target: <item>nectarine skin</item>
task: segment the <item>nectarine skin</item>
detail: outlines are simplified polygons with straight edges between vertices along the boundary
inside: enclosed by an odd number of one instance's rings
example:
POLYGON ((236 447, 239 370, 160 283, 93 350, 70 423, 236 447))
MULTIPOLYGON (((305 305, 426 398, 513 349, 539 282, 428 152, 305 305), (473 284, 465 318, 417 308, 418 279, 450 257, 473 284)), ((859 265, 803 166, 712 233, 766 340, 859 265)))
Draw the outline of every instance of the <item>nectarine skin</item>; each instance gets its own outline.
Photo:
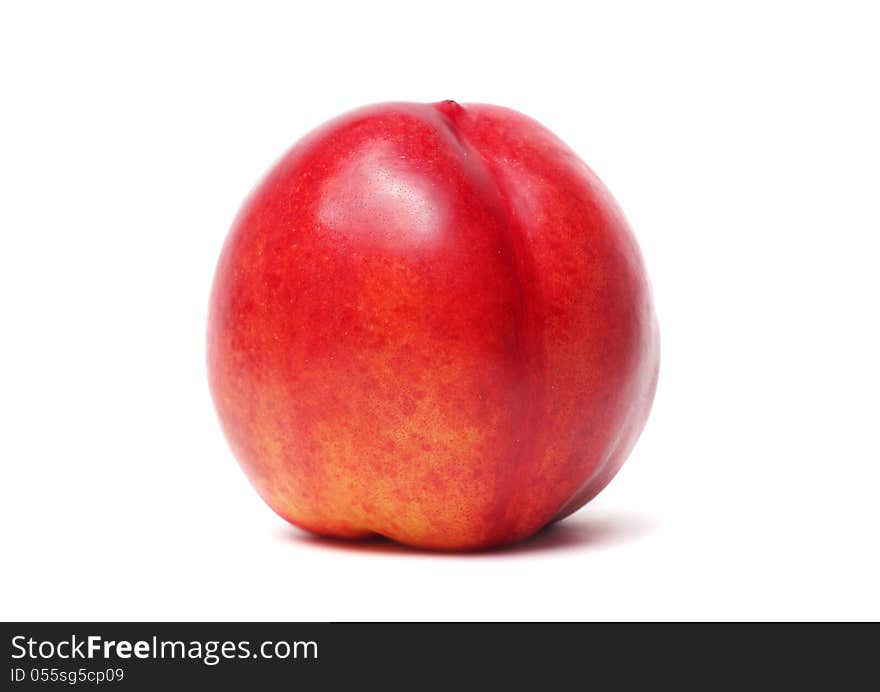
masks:
POLYGON ((218 263, 210 303, 207 343, 210 386, 225 434, 240 464, 264 500, 285 520, 316 534, 346 539, 380 534, 413 547, 453 550, 486 548, 517 541, 583 506, 611 480, 633 447, 649 414, 658 375, 659 343, 650 290, 639 249, 621 211, 595 174, 564 144, 540 124, 510 109, 445 101, 436 104, 388 103, 359 109, 326 123, 292 147, 251 194, 232 226, 218 263))

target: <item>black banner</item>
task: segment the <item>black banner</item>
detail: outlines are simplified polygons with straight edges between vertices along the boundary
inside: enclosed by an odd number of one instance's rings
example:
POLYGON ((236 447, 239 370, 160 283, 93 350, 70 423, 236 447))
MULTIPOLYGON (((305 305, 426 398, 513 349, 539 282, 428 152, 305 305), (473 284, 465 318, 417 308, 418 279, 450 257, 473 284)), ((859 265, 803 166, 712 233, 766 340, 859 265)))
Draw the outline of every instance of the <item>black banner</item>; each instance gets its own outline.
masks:
POLYGON ((825 681, 838 690, 845 681, 863 686, 877 678, 870 664, 878 648, 877 625, 709 625, 619 624, 293 623, 3 623, 2 631, 8 658, 5 676, 9 690, 56 689, 156 690, 158 686, 173 689, 219 685, 231 688, 269 690, 349 685, 417 689, 444 684, 467 689, 479 684, 498 686, 531 684, 543 689, 610 682, 625 688, 662 682, 703 684, 788 685, 800 677, 816 685, 825 681))

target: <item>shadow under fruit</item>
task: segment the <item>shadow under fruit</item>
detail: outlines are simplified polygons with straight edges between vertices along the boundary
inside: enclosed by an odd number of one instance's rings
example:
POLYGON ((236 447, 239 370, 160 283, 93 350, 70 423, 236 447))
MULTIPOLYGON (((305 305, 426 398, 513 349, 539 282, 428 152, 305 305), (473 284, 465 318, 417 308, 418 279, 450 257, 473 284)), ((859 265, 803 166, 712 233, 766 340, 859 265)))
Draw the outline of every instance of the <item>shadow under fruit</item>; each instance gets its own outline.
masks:
POLYGON ((486 548, 520 540, 584 505, 612 479, 635 444, 649 413, 658 375, 659 343, 650 290, 639 249, 621 211, 599 179, 565 144, 536 122, 508 108, 446 101, 434 104, 392 103, 365 107, 328 122, 301 140, 278 162, 248 198, 231 228, 218 264, 210 302, 207 340, 209 381, 222 426, 237 459, 264 500, 283 518, 315 534, 348 539, 380 534, 413 547, 454 550, 486 548))

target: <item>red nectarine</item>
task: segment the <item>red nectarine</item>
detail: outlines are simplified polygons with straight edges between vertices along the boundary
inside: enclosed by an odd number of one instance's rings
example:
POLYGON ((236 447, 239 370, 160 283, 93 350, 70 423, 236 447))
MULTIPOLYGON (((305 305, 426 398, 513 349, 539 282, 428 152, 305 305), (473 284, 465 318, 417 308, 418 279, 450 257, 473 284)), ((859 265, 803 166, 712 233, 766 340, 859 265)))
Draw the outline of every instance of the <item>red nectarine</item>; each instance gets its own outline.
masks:
POLYGON ((659 345, 650 289, 637 244, 619 208, 598 178, 565 144, 538 123, 510 109, 445 101, 437 104, 390 103, 363 108, 334 119, 305 137, 278 162, 245 203, 228 236, 219 261, 210 302, 207 348, 210 384, 221 422, 236 457, 262 497, 282 518, 320 535, 350 538, 380 534, 409 545, 437 549, 477 549, 515 541, 572 512, 594 497, 618 471, 644 426, 657 382, 659 345))

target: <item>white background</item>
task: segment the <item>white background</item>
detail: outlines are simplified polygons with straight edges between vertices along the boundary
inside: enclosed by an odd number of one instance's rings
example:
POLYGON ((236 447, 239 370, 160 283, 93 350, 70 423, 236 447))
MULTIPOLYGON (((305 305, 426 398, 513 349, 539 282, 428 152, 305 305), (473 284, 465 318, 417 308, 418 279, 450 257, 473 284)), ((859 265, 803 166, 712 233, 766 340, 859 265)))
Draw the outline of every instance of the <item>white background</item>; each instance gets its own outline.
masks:
POLYGON ((1 618, 6 619, 309 619, 880 619, 878 402, 880 201, 879 22, 869 3, 504 3, 471 2, 220 3, 4 3, 0 15, 0 442, 1 618), (341 545, 319 541, 283 524, 257 497, 233 459, 219 429, 206 385, 204 343, 207 298, 216 258, 237 206, 270 164, 300 135, 343 110, 382 100, 446 100, 494 102, 521 110, 547 125, 579 152, 613 190, 638 235, 655 290, 663 342, 660 386, 650 423, 624 470, 597 500, 563 523, 512 550, 472 556, 419 554, 387 544, 341 545))

